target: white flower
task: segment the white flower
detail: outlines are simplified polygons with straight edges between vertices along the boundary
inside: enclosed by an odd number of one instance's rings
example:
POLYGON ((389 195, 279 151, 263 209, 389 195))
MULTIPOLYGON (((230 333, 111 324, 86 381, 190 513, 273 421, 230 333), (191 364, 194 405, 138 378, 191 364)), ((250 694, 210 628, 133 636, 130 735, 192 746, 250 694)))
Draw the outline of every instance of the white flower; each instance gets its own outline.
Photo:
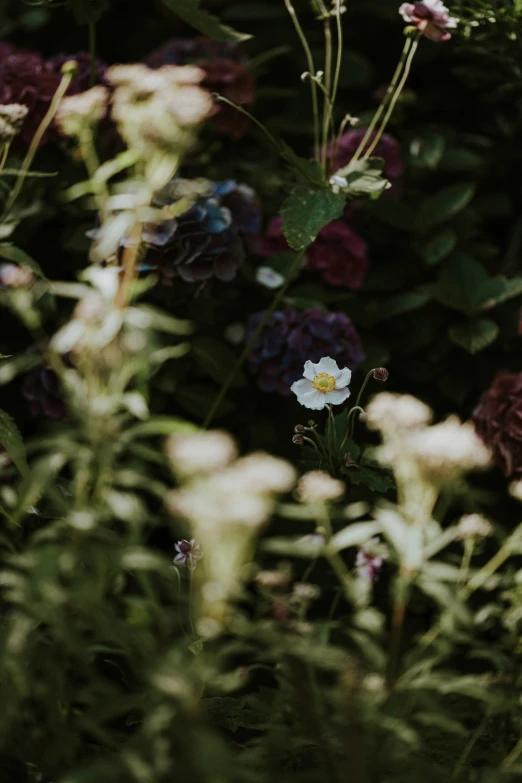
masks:
POLYGON ((216 430, 208 432, 187 432, 171 435, 167 443, 167 453, 177 472, 182 475, 212 472, 226 466, 236 457, 237 451, 234 441, 226 432, 216 430))
POLYGON ((386 433, 394 432, 398 430, 408 430, 424 426, 430 422, 432 415, 430 408, 413 396, 384 392, 374 397, 365 409, 368 426, 373 429, 378 429, 386 433))
POLYGON ((319 470, 314 470, 304 474, 299 481, 295 494, 299 502, 306 503, 313 503, 329 501, 338 499, 344 494, 345 486, 342 482, 332 477, 326 472, 319 470))
POLYGON ((203 557, 200 546, 194 538, 189 541, 183 539, 177 542, 175 546, 177 553, 172 562, 177 565, 189 568, 190 571, 194 570, 198 561, 203 557))
POLYGON ((332 187, 333 192, 336 194, 341 190, 348 187, 348 181, 345 177, 340 175, 335 174, 330 177, 329 182, 332 187))
POLYGON ((272 289, 276 289, 282 286, 284 282, 284 277, 270 266, 259 266, 256 271, 256 282, 257 282, 267 288, 272 289))
POLYGON ((463 516, 459 521, 458 526, 458 537, 462 539, 474 537, 485 538, 489 536, 492 532, 492 527, 489 521, 482 515, 476 513, 463 516))
POLYGON ((284 460, 262 452, 256 452, 237 460, 233 468, 233 479, 236 490, 248 492, 273 493, 285 492, 291 489, 296 479, 296 472, 293 466, 284 460))
POLYGON ((412 432, 405 443, 405 448, 417 462, 422 470, 434 478, 442 480, 449 480, 459 473, 463 473, 476 469, 483 469, 489 466, 491 459, 491 454, 476 433, 474 425, 469 422, 463 423, 454 415, 439 424, 412 432))
POLYGON ((300 404, 312 410, 320 410, 329 404, 341 404, 351 395, 348 388, 351 378, 351 371, 347 368, 340 369, 335 361, 329 357, 324 357, 317 364, 307 361, 304 366, 304 377, 292 385, 291 389, 296 395, 300 404))

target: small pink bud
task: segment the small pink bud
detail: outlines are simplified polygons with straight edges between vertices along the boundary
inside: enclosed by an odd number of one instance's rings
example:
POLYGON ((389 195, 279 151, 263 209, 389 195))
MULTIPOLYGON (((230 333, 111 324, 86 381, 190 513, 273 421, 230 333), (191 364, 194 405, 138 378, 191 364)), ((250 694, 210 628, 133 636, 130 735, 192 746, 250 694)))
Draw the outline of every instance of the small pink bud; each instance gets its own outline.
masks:
POLYGON ((294 433, 298 434, 302 434, 307 431, 305 430, 307 429, 304 425, 300 424, 296 424, 294 428, 294 433))
POLYGON ((389 377, 389 373, 387 369, 383 367, 379 367, 374 370, 373 375, 374 379, 380 382, 386 382, 389 377))
POLYGON ((292 437, 292 441, 294 444, 301 445, 304 441, 303 435, 299 433, 297 434, 296 434, 292 437))

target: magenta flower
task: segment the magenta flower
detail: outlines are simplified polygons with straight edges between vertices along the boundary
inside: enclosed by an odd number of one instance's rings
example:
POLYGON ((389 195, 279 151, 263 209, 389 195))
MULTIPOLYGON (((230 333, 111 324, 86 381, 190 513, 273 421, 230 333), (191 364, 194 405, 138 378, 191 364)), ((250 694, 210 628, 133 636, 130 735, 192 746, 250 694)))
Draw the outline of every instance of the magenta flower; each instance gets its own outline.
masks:
POLYGON ((384 556, 381 550, 382 546, 378 538, 373 536, 365 545, 360 547, 356 557, 355 567, 360 576, 367 579, 373 583, 377 581, 379 575, 384 561, 384 556))
POLYGON ((194 538, 189 541, 184 539, 177 542, 175 546, 177 553, 173 561, 175 565, 186 567, 191 571, 195 569, 198 561, 203 557, 200 546, 194 538))
MULTIPOLYGON (((326 283, 335 286, 341 286, 353 290, 359 289, 363 284, 370 262, 367 246, 362 238, 342 220, 336 220, 326 226, 308 249, 306 269, 320 272, 326 283)), ((278 217, 271 220, 264 235, 256 238, 250 243, 251 249, 258 254, 268 256, 281 252, 288 252, 289 248, 282 232, 282 218, 278 217)))
POLYGON ((436 42, 449 40, 452 36, 447 30, 456 28, 460 19, 449 16, 449 11, 441 0, 422 0, 421 2, 409 3, 404 3, 399 7, 399 12, 402 17, 408 24, 412 25, 427 38, 436 42))

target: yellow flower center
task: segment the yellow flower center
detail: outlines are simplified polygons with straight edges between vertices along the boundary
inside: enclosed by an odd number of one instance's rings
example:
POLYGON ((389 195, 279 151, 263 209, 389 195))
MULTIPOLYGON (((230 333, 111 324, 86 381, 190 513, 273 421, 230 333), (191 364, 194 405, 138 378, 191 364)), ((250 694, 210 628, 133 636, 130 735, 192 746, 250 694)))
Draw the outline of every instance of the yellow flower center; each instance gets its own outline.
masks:
POLYGON ((334 390, 335 388, 335 381, 334 377, 325 373, 320 373, 315 376, 312 382, 312 386, 319 391, 325 394, 334 390))

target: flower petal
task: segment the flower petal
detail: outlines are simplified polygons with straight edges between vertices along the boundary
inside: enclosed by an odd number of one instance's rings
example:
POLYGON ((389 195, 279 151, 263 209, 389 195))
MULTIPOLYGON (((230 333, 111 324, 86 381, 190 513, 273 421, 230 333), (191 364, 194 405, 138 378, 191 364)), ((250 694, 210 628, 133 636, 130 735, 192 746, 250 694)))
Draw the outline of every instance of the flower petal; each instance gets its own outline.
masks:
POLYGON ((351 380, 351 370, 348 368, 343 368, 340 372, 339 376, 336 380, 336 389, 340 389, 348 386, 351 380))
POLYGON ((314 364, 309 360, 305 362, 303 375, 305 379, 312 381, 317 373, 314 364))
POLYGON ((313 388, 311 390, 303 394, 298 395, 298 402, 302 405, 313 410, 320 410, 324 408, 326 404, 326 399, 327 395, 313 388))
POLYGON ((292 384, 291 389, 297 396, 301 395, 312 390, 313 388, 311 381, 307 379, 303 378, 292 384))
POLYGON ((336 389, 331 392, 324 395, 326 399, 326 404, 340 404, 346 400, 351 394, 350 390, 346 387, 342 389, 336 389))
POLYGON ((324 372, 333 376, 336 380, 339 376, 341 371, 340 371, 336 361, 330 357, 324 357, 315 365, 316 373, 320 373, 324 372))

